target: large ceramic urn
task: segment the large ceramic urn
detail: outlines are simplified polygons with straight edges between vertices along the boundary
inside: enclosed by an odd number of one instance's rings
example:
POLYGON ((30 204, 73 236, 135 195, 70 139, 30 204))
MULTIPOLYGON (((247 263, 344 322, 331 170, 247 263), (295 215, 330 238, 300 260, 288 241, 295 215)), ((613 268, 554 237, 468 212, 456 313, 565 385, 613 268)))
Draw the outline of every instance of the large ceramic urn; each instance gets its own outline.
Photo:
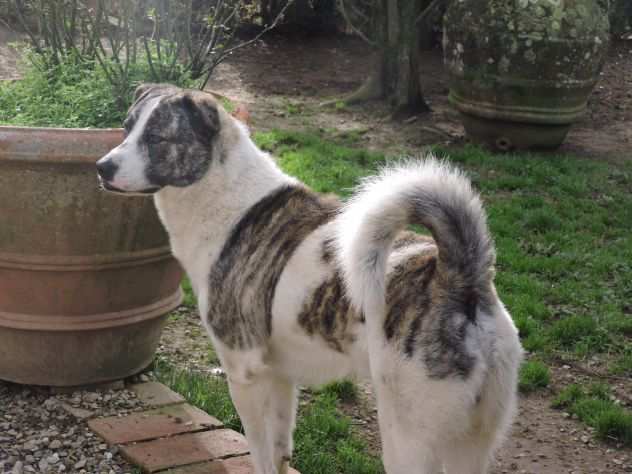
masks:
POLYGON ((180 303, 181 269, 170 253, 167 236, 158 218, 151 198, 118 196, 98 190, 94 162, 123 140, 120 129, 101 130, 0 127, 0 379, 21 383, 58 386, 86 385, 123 378, 141 370, 151 363, 167 313, 180 303))
POLYGON ((582 117, 586 110, 588 97, 599 76, 608 47, 609 27, 607 10, 599 0, 453 0, 449 4, 445 17, 444 38, 444 57, 450 76, 450 101, 460 112, 467 135, 475 141, 486 143, 498 149, 556 147, 562 143, 571 125, 582 117))

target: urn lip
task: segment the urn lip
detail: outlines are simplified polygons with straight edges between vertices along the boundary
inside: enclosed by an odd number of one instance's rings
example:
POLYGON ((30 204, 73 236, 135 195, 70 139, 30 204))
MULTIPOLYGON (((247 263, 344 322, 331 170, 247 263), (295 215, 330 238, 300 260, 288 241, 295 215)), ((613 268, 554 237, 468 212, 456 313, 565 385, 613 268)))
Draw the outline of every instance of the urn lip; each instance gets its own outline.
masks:
POLYGON ((93 164, 96 160, 123 141, 124 131, 120 128, 66 128, 15 126, 0 126, 0 162, 5 161, 59 163, 76 163, 93 164))

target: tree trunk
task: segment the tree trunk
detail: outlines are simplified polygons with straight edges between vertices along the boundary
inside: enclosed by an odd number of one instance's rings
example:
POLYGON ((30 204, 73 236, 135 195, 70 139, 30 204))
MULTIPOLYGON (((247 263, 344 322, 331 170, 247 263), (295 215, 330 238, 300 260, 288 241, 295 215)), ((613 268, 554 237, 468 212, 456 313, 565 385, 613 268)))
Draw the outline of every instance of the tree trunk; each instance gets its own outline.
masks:
POLYGON ((379 0, 376 5, 377 10, 375 15, 377 39, 380 46, 380 54, 374 71, 360 89, 347 98, 347 103, 380 98, 387 100, 392 105, 394 118, 399 119, 431 110, 423 98, 420 80, 420 60, 419 55, 420 39, 425 34, 416 23, 416 19, 431 0, 379 0))
POLYGON ((419 47, 419 28, 415 21, 421 11, 424 0, 387 0, 388 4, 388 47, 382 59, 385 70, 384 80, 386 97, 390 100, 394 110, 394 118, 401 118, 430 110, 423 97, 420 80, 419 47))
MULTIPOLYGON (((286 11, 284 16, 283 23, 286 27, 294 27, 297 31, 314 33, 335 31, 336 27, 335 18, 335 0, 294 0, 286 11)), ((264 24, 271 24, 283 9, 288 1, 285 0, 260 0, 262 17, 264 24)))

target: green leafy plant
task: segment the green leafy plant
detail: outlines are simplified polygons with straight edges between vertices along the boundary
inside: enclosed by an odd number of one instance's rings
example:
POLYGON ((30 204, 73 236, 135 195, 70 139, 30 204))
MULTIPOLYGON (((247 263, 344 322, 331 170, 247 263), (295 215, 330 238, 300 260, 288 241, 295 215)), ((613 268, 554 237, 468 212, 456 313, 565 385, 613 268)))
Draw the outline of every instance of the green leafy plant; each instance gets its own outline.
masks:
POLYGON ((358 398, 358 387, 350 380, 340 380, 324 386, 319 392, 322 393, 334 396, 338 400, 347 403, 355 402, 358 398))
POLYGON ((546 388, 550 382, 550 375, 548 367, 543 363, 534 359, 533 361, 528 361, 523 364, 520 370, 519 377, 519 388, 522 393, 530 393, 540 389, 546 388))
POLYGON ((626 446, 632 446, 632 413, 610 400, 610 389, 606 384, 591 384, 586 388, 576 384, 570 385, 561 391, 552 404, 554 408, 563 409, 576 416, 582 421, 595 428, 596 436, 605 441, 613 441, 621 443, 626 446))
POLYGON ((246 10, 246 0, 215 0, 196 2, 192 0, 96 0, 90 3, 79 0, 37 0, 26 5, 24 1, 14 0, 11 7, 29 37, 31 52, 27 58, 33 68, 38 69, 53 88, 58 83, 60 70, 66 70, 75 64, 79 70, 92 69, 109 83, 109 91, 114 98, 113 105, 120 114, 129 106, 129 92, 139 81, 139 70, 141 82, 165 82, 204 88, 216 67, 238 50, 252 43, 277 25, 292 0, 287 0, 272 23, 265 25, 251 38, 242 41, 235 33, 243 20, 242 12, 246 10), (36 27, 25 17, 34 15, 36 27))
POLYGON ((36 0, 29 2, 14 0, 12 10, 30 39, 30 51, 25 57, 27 64, 27 82, 35 88, 12 84, 2 87, 0 101, 7 105, 0 113, 0 122, 23 125, 92 126, 120 125, 120 118, 129 106, 132 91, 139 82, 167 82, 182 86, 204 88, 216 67, 238 50, 252 43, 277 25, 292 0, 288 0, 272 23, 262 26, 250 39, 242 39, 235 34, 243 19, 242 12, 247 11, 246 0, 215 0, 200 2, 189 0, 97 0, 89 4, 80 0, 36 0), (36 112, 32 106, 39 102, 51 112, 36 112), (83 107, 90 103, 95 112, 91 116, 83 107), (87 94, 88 98, 84 103, 79 96, 87 94), (47 113, 50 119, 57 117, 59 122, 46 120, 47 113), (69 109, 63 114, 57 113, 69 109))
MULTIPOLYGON (((59 64, 40 67, 41 54, 28 52, 29 61, 25 67, 23 80, 0 83, 0 124, 30 126, 87 127, 120 127, 132 99, 134 89, 138 84, 147 80, 150 75, 149 66, 146 62, 139 61, 131 67, 125 89, 114 93, 104 70, 93 62, 83 61, 79 62, 70 57, 63 58, 59 64)), ((192 82, 184 80, 177 85, 190 86, 192 82)))

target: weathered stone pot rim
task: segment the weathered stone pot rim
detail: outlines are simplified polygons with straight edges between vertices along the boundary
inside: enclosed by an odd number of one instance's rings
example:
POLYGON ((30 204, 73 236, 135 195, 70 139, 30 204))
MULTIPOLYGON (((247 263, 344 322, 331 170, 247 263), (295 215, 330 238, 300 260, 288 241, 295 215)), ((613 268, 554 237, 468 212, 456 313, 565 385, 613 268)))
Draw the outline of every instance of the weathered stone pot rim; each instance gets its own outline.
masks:
POLYGON ((101 132, 99 131, 108 132, 122 132, 124 128, 118 127, 103 128, 99 127, 65 127, 43 126, 31 126, 9 125, 0 125, 0 129, 14 129, 20 131, 28 130, 43 131, 47 131, 78 132, 101 132))
POLYGON ((103 329, 108 329, 114 327, 125 326, 165 316, 180 305, 183 299, 183 291, 179 288, 176 292, 152 304, 123 311, 96 314, 92 315, 76 315, 72 316, 62 315, 38 315, 4 312, 0 311, 0 327, 25 330, 62 332, 67 331, 85 331, 103 329))
POLYGON ((33 162, 63 164, 91 164, 95 163, 94 154, 103 154, 123 141, 123 128, 73 128, 14 126, 0 125, 0 160, 23 162, 33 162))
POLYGON ((570 107, 562 111, 559 109, 553 111, 549 108, 543 108, 511 105, 513 106, 508 106, 495 103, 494 104, 462 98, 455 91, 450 91, 448 98, 450 103, 454 105, 460 112, 490 119, 539 124, 567 125, 580 119, 585 114, 586 108, 586 104, 570 107))
POLYGON ((79 256, 73 255, 37 255, 0 252, 0 268, 16 269, 32 271, 104 271, 145 265, 173 258, 169 245, 162 247, 140 251, 124 252, 113 254, 79 256))
MULTIPOLYGON (((489 82, 507 87, 526 86, 532 86, 533 82, 533 79, 523 79, 516 77, 511 77, 495 74, 486 74, 486 78, 488 78, 489 82)), ((566 78, 565 83, 570 85, 592 89, 596 83, 594 78, 581 79, 571 78, 566 78)), ((538 81, 538 86, 541 88, 554 88, 560 81, 543 79, 538 81)), ((453 73, 454 77, 460 80, 467 80, 467 76, 462 72, 454 71, 453 73)))

